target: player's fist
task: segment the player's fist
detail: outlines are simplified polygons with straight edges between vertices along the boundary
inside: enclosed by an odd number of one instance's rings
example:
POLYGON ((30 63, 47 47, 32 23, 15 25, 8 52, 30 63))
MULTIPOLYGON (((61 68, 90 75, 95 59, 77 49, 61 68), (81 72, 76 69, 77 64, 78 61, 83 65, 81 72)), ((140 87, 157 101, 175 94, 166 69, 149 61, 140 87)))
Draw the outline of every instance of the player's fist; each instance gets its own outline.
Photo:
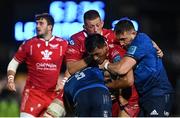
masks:
POLYGON ((159 48, 157 51, 157 53, 158 57, 162 58, 164 54, 162 50, 159 48))
POLYGON ((14 81, 14 76, 10 76, 12 75, 8 76, 7 87, 10 91, 16 91, 16 89, 14 81))

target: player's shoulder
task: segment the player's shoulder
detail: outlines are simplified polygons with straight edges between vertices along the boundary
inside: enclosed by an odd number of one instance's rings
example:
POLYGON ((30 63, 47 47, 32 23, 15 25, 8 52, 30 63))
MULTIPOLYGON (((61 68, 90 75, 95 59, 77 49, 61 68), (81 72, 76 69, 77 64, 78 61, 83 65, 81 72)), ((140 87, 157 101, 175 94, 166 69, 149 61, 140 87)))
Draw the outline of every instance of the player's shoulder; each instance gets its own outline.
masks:
POLYGON ((103 30, 103 35, 108 35, 106 34, 113 35, 114 35, 114 31, 110 29, 107 29, 103 28, 102 32, 103 30))
POLYGON ((38 40, 37 36, 35 36, 31 38, 26 40, 21 44, 25 45, 29 45, 32 44, 38 40))
POLYGON ((94 75, 98 73, 99 71, 100 73, 100 69, 97 67, 88 67, 82 70, 83 71, 87 73, 87 74, 94 75))
POLYGON ((123 56, 126 52, 127 51, 120 46, 121 45, 115 44, 110 44, 108 45, 109 47, 109 56, 111 57, 115 57, 113 56, 118 55, 123 56))
POLYGON ((60 43, 63 43, 68 44, 68 41, 67 40, 57 36, 56 37, 55 35, 54 40, 60 43))
POLYGON ((76 33, 71 36, 71 39, 76 40, 81 40, 85 38, 86 33, 83 29, 82 31, 76 33))
POLYGON ((132 43, 132 45, 137 45, 141 47, 146 47, 150 45, 151 45, 152 41, 151 43, 151 38, 145 33, 138 33, 135 38, 135 39, 132 43))
POLYGON ((122 45, 112 43, 110 44, 108 44, 109 49, 112 50, 112 49, 125 50, 120 46, 122 45))
POLYGON ((86 35, 87 35, 85 31, 83 30, 79 32, 74 34, 69 38, 71 39, 68 39, 69 44, 72 45, 84 43, 86 35))
POLYGON ((137 39, 141 40, 145 40, 146 42, 147 39, 150 40, 150 37, 145 33, 138 33, 136 37, 137 39))
POLYGON ((114 31, 113 31, 110 29, 103 29, 102 32, 104 37, 106 37, 108 43, 115 43, 116 41, 115 35, 114 31))

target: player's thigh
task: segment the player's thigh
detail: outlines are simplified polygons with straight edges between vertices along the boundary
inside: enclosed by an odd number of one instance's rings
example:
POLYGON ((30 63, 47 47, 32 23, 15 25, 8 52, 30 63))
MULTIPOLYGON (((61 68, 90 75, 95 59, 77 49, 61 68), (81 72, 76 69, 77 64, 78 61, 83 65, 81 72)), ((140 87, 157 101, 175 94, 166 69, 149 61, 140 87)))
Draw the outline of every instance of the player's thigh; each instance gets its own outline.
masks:
POLYGON ((47 94, 43 92, 35 89, 25 89, 23 93, 21 104, 21 113, 26 113, 30 114, 34 116, 40 116, 41 112, 43 112, 45 110, 52 100, 49 96, 50 95, 45 95, 47 94))
POLYGON ((108 90, 104 88, 98 87, 94 87, 96 88, 89 88, 78 93, 78 94, 75 100, 75 109, 77 116, 81 117, 86 116, 91 116, 100 117, 107 116, 111 116, 112 112, 112 105, 110 95, 108 90))
POLYGON ((90 98, 88 98, 89 91, 88 90, 84 90, 80 92, 79 92, 74 101, 75 103, 74 104, 75 108, 75 112, 76 116, 81 117, 90 117, 90 106, 92 103, 90 98))
POLYGON ((107 89, 99 87, 100 88, 94 88, 94 91, 93 89, 92 94, 97 93, 90 99, 92 99, 93 111, 92 109, 91 116, 103 117, 112 116, 112 103, 109 91, 107 89))
POLYGON ((142 113, 146 116, 156 116, 154 117, 159 116, 157 117, 169 116, 171 111, 173 98, 173 95, 169 94, 165 94, 167 95, 150 97, 149 98, 146 102, 143 103, 141 110, 142 110, 141 113, 142 113))

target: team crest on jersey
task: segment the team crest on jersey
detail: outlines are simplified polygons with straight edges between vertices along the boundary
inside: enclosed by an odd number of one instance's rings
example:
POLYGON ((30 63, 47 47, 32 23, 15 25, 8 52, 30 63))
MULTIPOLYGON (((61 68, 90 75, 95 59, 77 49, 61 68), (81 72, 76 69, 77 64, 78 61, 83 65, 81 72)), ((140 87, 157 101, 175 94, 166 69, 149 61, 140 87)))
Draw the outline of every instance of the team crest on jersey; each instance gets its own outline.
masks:
POLYGON ((42 59, 45 60, 51 60, 50 54, 51 56, 52 54, 52 52, 48 50, 43 50, 45 51, 41 51, 42 56, 43 55, 42 59))
POLYGON ((68 41, 70 45, 74 45, 75 43, 73 39, 71 37, 68 41))
POLYGON ((133 55, 135 52, 137 48, 137 46, 130 46, 128 49, 128 53, 133 55))
POLYGON ((49 44, 52 49, 57 49, 59 45, 60 44, 49 44))

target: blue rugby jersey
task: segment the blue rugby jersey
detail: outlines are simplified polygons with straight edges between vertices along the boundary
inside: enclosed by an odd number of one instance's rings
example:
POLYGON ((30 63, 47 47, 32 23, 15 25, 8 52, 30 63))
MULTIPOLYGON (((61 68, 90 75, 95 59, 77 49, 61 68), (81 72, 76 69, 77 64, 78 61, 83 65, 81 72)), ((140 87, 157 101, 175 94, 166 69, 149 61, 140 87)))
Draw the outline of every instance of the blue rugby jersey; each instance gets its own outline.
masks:
POLYGON ((75 101, 74 100, 77 94, 81 91, 87 89, 96 87, 100 87, 104 88, 108 90, 109 89, 105 86, 104 81, 104 77, 103 73, 99 68, 95 67, 88 67, 86 68, 81 71, 77 72, 70 77, 66 82, 64 88, 64 92, 68 98, 70 101, 71 99, 71 103, 75 101))
POLYGON ((173 91, 173 89, 169 81, 164 67, 162 61, 162 59, 157 56, 156 50, 153 46, 151 39, 146 34, 142 33, 138 33, 137 35, 130 45, 127 52, 126 56, 129 56, 135 59, 137 63, 137 64, 134 70, 135 80, 135 84, 137 88, 138 92, 142 99, 142 96, 155 95, 157 96, 162 95, 168 93, 172 93, 173 91))

